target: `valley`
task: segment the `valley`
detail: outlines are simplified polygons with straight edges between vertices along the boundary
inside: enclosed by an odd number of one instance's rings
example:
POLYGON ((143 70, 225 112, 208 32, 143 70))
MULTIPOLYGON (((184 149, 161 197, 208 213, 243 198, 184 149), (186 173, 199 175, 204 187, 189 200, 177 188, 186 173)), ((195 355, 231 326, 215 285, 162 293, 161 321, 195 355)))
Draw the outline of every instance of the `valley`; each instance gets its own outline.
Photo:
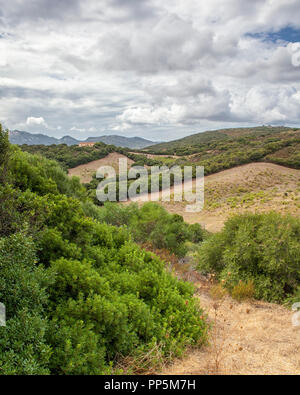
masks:
MULTIPOLYGON (((22 151, 11 146, 11 172, 15 190, 8 194, 20 194, 18 199, 4 200, 6 207, 16 204, 15 213, 24 213, 24 200, 27 193, 34 195, 33 218, 29 207, 25 209, 26 216, 34 228, 41 225, 34 223, 44 210, 50 210, 50 221, 40 218, 44 226, 34 234, 39 259, 59 271, 63 277, 58 278, 56 288, 70 279, 67 271, 76 271, 76 284, 83 281, 89 295, 90 289, 101 291, 80 274, 86 271, 99 282, 102 275, 107 279, 107 284, 117 284, 118 293, 112 298, 107 287, 104 300, 114 309, 117 300, 124 300, 124 306, 128 304, 127 291, 131 296, 137 280, 140 288, 149 281, 154 285, 144 288, 145 296, 135 296, 134 302, 147 307, 146 298, 150 298, 150 304, 160 303, 165 306, 165 297, 153 294, 153 290, 166 284, 170 301, 172 292, 180 292, 176 297, 180 306, 177 315, 183 324, 183 312, 190 311, 184 334, 173 319, 172 309, 159 315, 160 323, 169 317, 167 333, 161 332, 161 326, 153 327, 160 337, 160 343, 147 343, 148 353, 133 351, 133 342, 129 346, 131 351, 121 359, 118 353, 121 346, 115 344, 116 351, 106 346, 107 353, 113 352, 117 360, 110 372, 175 374, 300 374, 299 345, 299 328, 292 325, 291 304, 299 300, 300 280, 297 269, 300 262, 299 240, 300 214, 300 180, 298 130, 266 130, 258 129, 251 134, 227 130, 224 138, 217 132, 203 134, 200 145, 178 148, 177 144, 168 151, 164 143, 162 152, 154 146, 146 150, 134 150, 97 143, 93 147, 43 146, 24 146, 22 151), (192 213, 186 211, 187 201, 177 202, 173 199, 177 186, 170 186, 171 202, 161 200, 162 191, 158 192, 154 203, 139 200, 101 205, 94 196, 98 181, 94 176, 99 167, 110 165, 118 172, 119 158, 128 159, 128 168, 138 165, 148 168, 152 166, 205 166, 205 202, 202 212, 192 213), (111 254, 133 266, 129 273, 119 269, 111 259, 111 254), (165 350, 170 334, 178 346, 174 353, 165 350), (154 261, 150 260, 151 274, 143 276, 150 257, 160 261, 158 274, 154 261), (88 228, 92 229, 92 240, 88 234, 88 228), (124 259, 122 252, 129 248, 124 259)), ((50 343, 59 362, 54 369, 69 373, 85 371, 83 366, 77 368, 68 362, 77 358, 72 352, 65 360, 60 352, 62 344, 56 346, 55 336, 52 332, 50 343)), ((65 289, 63 293, 78 310, 81 305, 81 294, 65 289)), ((100 356, 102 367, 94 364, 91 368, 95 372, 107 371, 106 359, 100 356)), ((49 304, 48 313, 57 320, 63 319, 49 304)), ((70 318, 60 334, 66 333, 73 324, 70 318)), ((131 325, 127 319, 125 306, 122 315, 123 325, 131 325)), ((98 336, 98 332, 90 327, 88 336, 98 336)), ((117 327, 107 319, 107 330, 117 327)), ((143 337, 139 335, 140 350, 144 350, 143 337)), ((100 309, 96 319, 97 325, 102 322, 100 309)), ((90 313, 81 311, 82 316, 90 320, 90 313)), ((86 299, 84 303, 98 304, 96 300, 86 299)), ((195 179, 188 184, 194 193, 195 179)), ((66 308, 62 299, 58 296, 61 309, 66 308)), ((83 360, 90 355, 88 350, 82 355, 83 360)), ((155 321, 152 315, 147 325, 155 321)), ((9 240, 4 232, 3 240, 9 240)))
POLYGON ((223 1, 89 0, 0 0, 0 376, 96 376, 100 390, 143 392, 154 390, 202 390, 202 376, 231 375, 300 375, 300 0, 223 1))

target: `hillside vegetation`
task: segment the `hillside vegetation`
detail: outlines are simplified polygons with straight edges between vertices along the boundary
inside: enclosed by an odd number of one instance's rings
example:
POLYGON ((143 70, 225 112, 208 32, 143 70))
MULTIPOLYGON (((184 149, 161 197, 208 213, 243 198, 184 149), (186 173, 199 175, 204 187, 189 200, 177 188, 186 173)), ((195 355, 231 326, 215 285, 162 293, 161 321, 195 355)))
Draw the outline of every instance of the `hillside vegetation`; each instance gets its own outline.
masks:
MULTIPOLYGON (((140 248, 133 240, 128 229, 124 226, 116 227, 100 221, 100 210, 88 200, 86 191, 77 178, 69 178, 56 162, 23 152, 15 146, 10 146, 7 133, 0 129, 0 301, 5 304, 7 312, 7 326, 0 328, 0 374, 91 374, 118 373, 118 363, 125 357, 144 361, 130 366, 131 371, 143 371, 159 361, 181 353, 187 345, 199 345, 206 341, 207 327, 198 303, 193 297, 193 287, 189 284, 178 280, 165 269, 165 264, 156 256, 140 248)), ((167 227, 169 222, 167 246, 173 243, 172 238, 181 226, 166 214, 159 224, 167 227)), ((136 229, 151 226, 151 218, 136 219, 136 229)), ((181 237, 179 244, 194 237, 193 229, 181 237)))
MULTIPOLYGON (((214 172, 227 168, 231 169, 208 176, 204 215, 213 213, 226 224, 220 232, 211 234, 204 230, 197 214, 192 213, 194 225, 186 224, 178 213, 184 211, 185 201, 178 206, 166 205, 171 214, 158 204, 148 203, 140 207, 136 204, 122 205, 108 202, 101 207, 94 205, 92 199, 96 178, 88 185, 81 184, 79 178, 68 176, 65 170, 72 157, 70 147, 65 146, 32 148, 33 152, 42 153, 42 156, 29 153, 9 144, 7 133, 0 129, 0 300, 7 307, 7 327, 0 327, 0 373, 5 374, 89 374, 122 373, 138 373, 149 372, 175 356, 181 356, 187 346, 203 346, 209 337, 207 319, 195 295, 194 285, 176 278, 201 279, 201 287, 213 277, 215 292, 225 292, 237 301, 253 299, 290 304, 300 299, 300 248, 299 191, 300 184, 299 171, 269 163, 258 163, 262 154, 264 162, 273 157, 286 159, 284 164, 298 168, 298 156, 299 132, 292 130, 271 131, 264 136, 258 131, 251 135, 235 136, 208 143, 218 145, 221 152, 166 156, 124 151, 136 164, 198 164, 198 155, 207 154, 207 172, 214 172), (55 161, 60 156, 64 169, 55 161), (249 161, 254 162, 238 167, 234 166, 249 161), (149 252, 155 250, 162 258, 149 252), (258 213, 259 207, 268 213, 258 213), (223 152, 220 144, 225 144, 223 152)), ((107 155, 116 148, 99 144, 87 151, 81 149, 76 160, 87 160, 89 155, 107 155)), ((228 299, 226 315, 226 325, 230 325, 232 302, 228 299)), ((274 350, 274 344, 270 344, 267 352, 274 350)), ((264 305, 264 312, 273 307, 264 305)), ((257 344, 255 335, 251 345, 257 344)))
POLYGON ((28 152, 32 154, 40 155, 48 159, 52 159, 57 161, 65 170, 100 159, 106 157, 110 153, 114 152, 118 152, 122 153, 127 151, 119 147, 119 148, 112 145, 107 145, 103 143, 99 142, 92 147, 80 147, 76 145, 72 146, 68 146, 64 144, 47 146, 45 145, 22 145, 20 148, 24 151, 28 152))
POLYGON ((283 302, 287 297, 300 298, 300 220, 289 216, 282 216, 274 212, 266 214, 246 214, 234 217, 227 221, 223 230, 219 233, 211 237, 200 246, 197 259, 199 270, 205 273, 215 273, 224 286, 232 293, 242 292, 242 288, 245 289, 245 284, 250 284, 255 298, 273 302, 283 302))
POLYGON ((227 129, 196 134, 182 139, 167 143, 160 144, 147 148, 147 153, 158 154, 158 159, 165 161, 166 159, 159 157, 159 154, 164 154, 181 156, 181 158, 171 161, 175 164, 196 165, 201 165, 205 167, 205 174, 210 174, 236 166, 252 162, 263 161, 279 164, 300 169, 300 129, 293 129, 281 127, 258 127, 256 128, 234 129, 227 129))
MULTIPOLYGON (((300 169, 300 130, 280 127, 275 128, 269 127, 257 127, 259 128, 228 129, 197 134, 172 142, 159 144, 142 151, 133 152, 127 149, 98 143, 93 147, 83 147, 62 145, 42 146, 21 146, 22 150, 32 153, 41 155, 49 159, 56 159, 64 169, 71 169, 81 166, 81 168, 70 172, 80 176, 84 182, 92 182, 90 189, 94 189, 97 181, 92 179, 96 172, 95 165, 89 166, 90 163, 104 158, 108 155, 114 153, 127 156, 130 166, 161 166, 165 165, 169 167, 176 166, 192 166, 194 177, 196 173, 196 166, 204 166, 205 176, 248 163, 259 162, 269 162, 293 168, 300 169)), ((149 186, 151 181, 149 178, 149 186)))

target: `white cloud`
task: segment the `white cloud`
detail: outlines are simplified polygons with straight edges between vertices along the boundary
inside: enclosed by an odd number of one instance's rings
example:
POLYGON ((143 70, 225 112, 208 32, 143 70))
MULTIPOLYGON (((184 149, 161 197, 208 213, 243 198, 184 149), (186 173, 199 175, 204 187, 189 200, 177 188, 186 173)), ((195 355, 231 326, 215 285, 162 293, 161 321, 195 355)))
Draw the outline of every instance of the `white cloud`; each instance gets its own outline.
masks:
POLYGON ((110 125, 110 129, 114 131, 119 131, 121 132, 126 131, 132 128, 132 125, 131 124, 126 122, 121 122, 123 123, 110 125))
POLYGON ((32 116, 27 118, 26 123, 27 126, 42 126, 48 128, 48 126, 43 117, 34 117, 32 116))
POLYGON ((81 133, 86 132, 86 129, 82 128, 80 128, 73 126, 74 127, 70 128, 70 131, 80 132, 81 133))

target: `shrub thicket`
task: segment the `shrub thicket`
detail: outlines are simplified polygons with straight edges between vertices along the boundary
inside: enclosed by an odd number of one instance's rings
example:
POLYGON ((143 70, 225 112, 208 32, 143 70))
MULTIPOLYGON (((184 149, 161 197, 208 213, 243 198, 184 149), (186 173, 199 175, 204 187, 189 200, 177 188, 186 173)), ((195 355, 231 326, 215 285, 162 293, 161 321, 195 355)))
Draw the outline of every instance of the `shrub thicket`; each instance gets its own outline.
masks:
MULTIPOLYGON (((101 374, 111 372, 118 357, 146 353, 158 346, 164 356, 180 354, 185 346, 204 342, 206 337, 206 325, 201 316, 201 310, 193 296, 193 287, 189 284, 179 281, 165 270, 163 262, 153 254, 145 251, 132 241, 128 230, 125 226, 116 227, 99 221, 102 213, 87 198, 85 190, 76 179, 69 179, 56 163, 22 152, 16 147, 7 146, 5 154, 9 156, 7 163, 9 176, 0 186, 0 301, 7 306, 7 326, 0 328, 0 374, 101 374)), ((0 145, 7 137, 1 130, 0 145)))
POLYGON ((202 243, 198 253, 198 258, 199 269, 203 272, 215 272, 219 278, 230 291, 241 281, 245 283, 253 282, 256 298, 274 302, 281 302, 295 293, 300 286, 300 220, 289 216, 282 216, 276 213, 266 214, 245 214, 234 217, 227 221, 222 232, 214 235, 202 243))
POLYGON ((83 164, 90 162, 94 160, 100 159, 106 156, 110 153, 115 151, 122 153, 128 151, 122 148, 111 145, 107 145, 101 142, 100 142, 91 147, 80 147, 76 145, 69 146, 65 144, 53 145, 48 146, 44 145, 22 145, 21 149, 32 154, 37 154, 46 158, 58 161, 62 167, 62 168, 66 170, 77 166, 83 164))
POLYGON ((184 257, 187 252, 187 242, 199 243, 202 242, 205 236, 205 232, 199 224, 190 225, 184 222, 182 216, 168 213, 163 207, 152 202, 148 202, 138 209, 138 205, 133 203, 127 206, 123 205, 118 205, 111 203, 106 203, 103 208, 98 209, 103 221, 118 226, 126 224, 135 241, 140 243, 149 242, 156 248, 162 249, 166 249, 180 257, 184 257))

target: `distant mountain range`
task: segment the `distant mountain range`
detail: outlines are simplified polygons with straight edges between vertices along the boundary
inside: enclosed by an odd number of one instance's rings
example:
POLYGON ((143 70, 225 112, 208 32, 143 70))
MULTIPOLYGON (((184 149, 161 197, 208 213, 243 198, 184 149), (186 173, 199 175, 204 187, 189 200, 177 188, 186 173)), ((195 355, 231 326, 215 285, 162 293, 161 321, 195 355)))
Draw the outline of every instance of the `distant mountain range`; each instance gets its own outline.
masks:
POLYGON ((73 145, 77 145, 81 142, 102 142, 109 145, 114 145, 119 147, 123 147, 135 149, 141 149, 157 143, 152 141, 138 137, 127 137, 115 135, 104 136, 94 137, 90 137, 85 140, 78 140, 70 136, 65 136, 59 139, 42 134, 32 134, 28 132, 22 131, 14 130, 9 132, 9 138, 11 143, 14 144, 21 145, 25 144, 30 145, 49 145, 56 144, 54 145, 62 144, 73 145))

